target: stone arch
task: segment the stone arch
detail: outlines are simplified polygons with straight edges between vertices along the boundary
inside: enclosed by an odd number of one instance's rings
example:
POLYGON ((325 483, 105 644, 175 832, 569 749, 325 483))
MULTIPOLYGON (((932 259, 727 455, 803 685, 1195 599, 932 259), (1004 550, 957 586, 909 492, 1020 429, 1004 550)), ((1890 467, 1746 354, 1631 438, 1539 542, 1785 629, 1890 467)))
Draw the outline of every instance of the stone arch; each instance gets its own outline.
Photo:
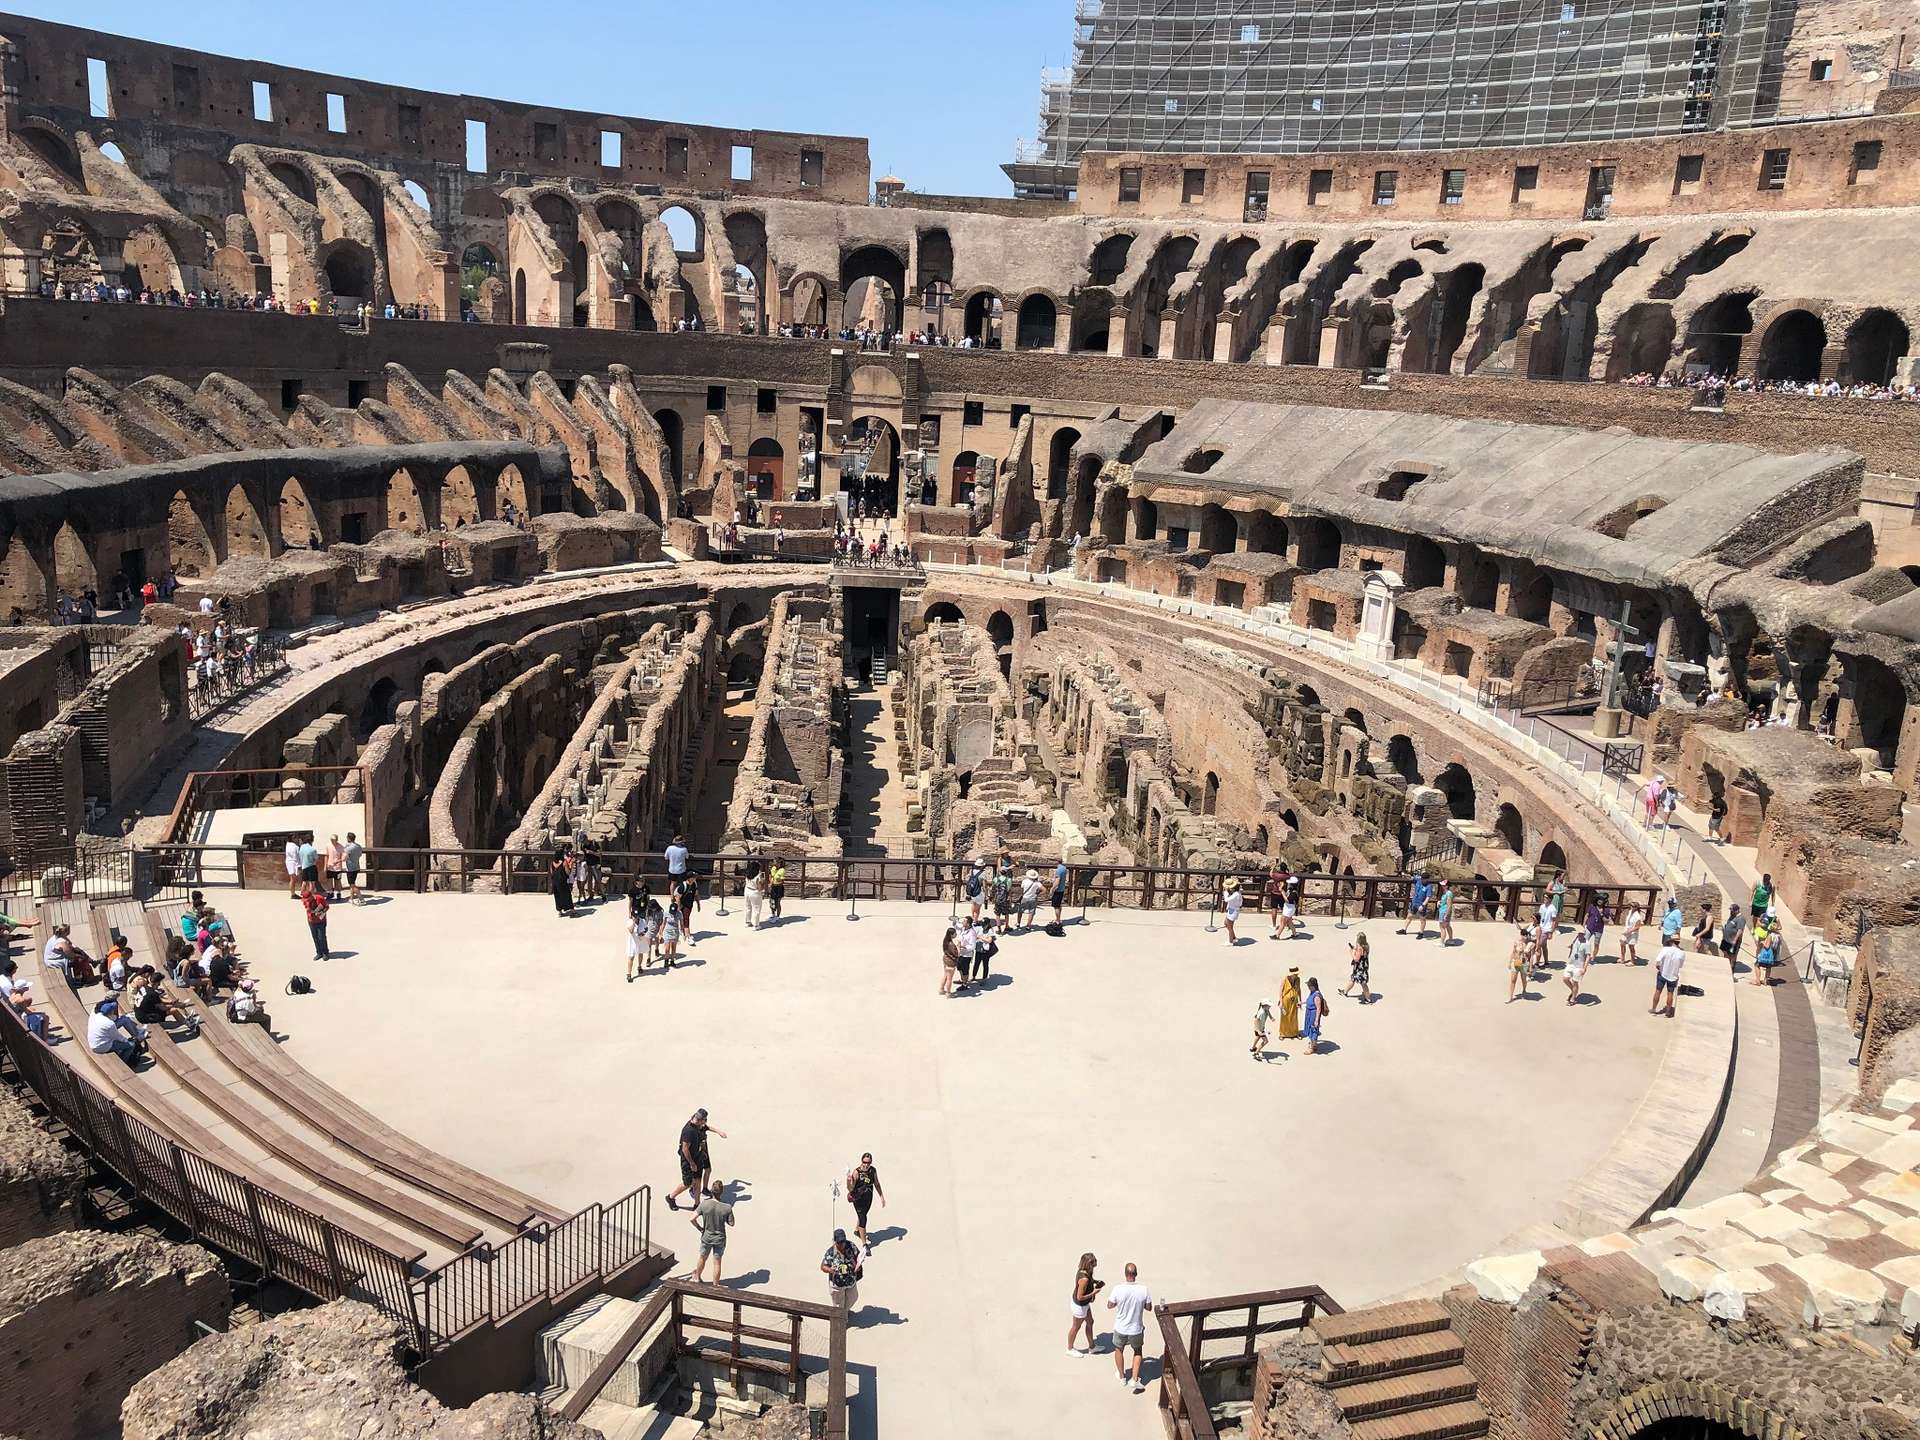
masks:
POLYGON ((1437 587, 1444 584, 1446 568, 1446 556, 1437 543, 1423 535, 1412 535, 1408 538, 1405 556, 1403 580, 1408 591, 1437 587))
POLYGON ((53 567, 56 587, 76 597, 88 589, 100 590, 101 581, 94 557, 89 546, 70 521, 64 521, 54 535, 53 552, 53 567))
POLYGON ((1046 476, 1046 493, 1049 500, 1062 500, 1067 498, 1072 449, 1081 439, 1080 431, 1071 427, 1059 427, 1050 438, 1046 476))
POLYGON ((876 276, 861 276, 845 291, 844 324, 850 328, 871 330, 886 333, 897 329, 899 317, 899 294, 886 279, 876 276))
POLYGON ((807 326, 820 326, 826 323, 826 300, 828 285, 823 277, 812 273, 804 273, 795 276, 789 287, 789 305, 792 323, 807 326))
POLYGON ((1449 815, 1456 820, 1471 821, 1475 815, 1476 797, 1474 783, 1469 770, 1459 762, 1451 762, 1437 775, 1433 783, 1446 797, 1449 815))
POLYGON ((363 740, 382 726, 393 721, 398 708, 399 686, 391 676, 382 676, 373 682, 363 700, 356 727, 356 735, 363 740))
POLYGON ((224 554, 227 559, 239 557, 270 558, 272 550, 268 532, 253 498, 242 484, 236 482, 229 491, 224 510, 224 554))
POLYGON ((177 491, 169 503, 167 521, 169 553, 169 565, 177 575, 203 577, 212 573, 218 563, 215 543, 199 513, 184 491, 177 491))
POLYGON ((1098 531, 1101 539, 1117 544, 1125 541, 1125 529, 1128 510, 1127 496, 1124 490, 1117 485, 1109 488, 1100 499, 1098 506, 1098 531))
POLYGON ((929 604, 922 617, 926 624, 962 623, 964 619, 962 611, 953 602, 942 601, 929 604))
POLYGON ((1485 284, 1485 267, 1477 262, 1456 267, 1441 277, 1439 302, 1430 310, 1435 336, 1427 368, 1431 373, 1450 373, 1455 357, 1465 340, 1474 302, 1485 284))
POLYGON ((724 635, 731 636, 742 627, 756 623, 756 609, 751 601, 745 599, 736 602, 728 613, 723 629, 724 635))
POLYGON ((1852 734, 1841 737, 1855 747, 1878 751, 1883 765, 1890 765, 1897 751, 1904 725, 1906 694, 1898 676, 1888 665, 1862 653, 1851 658, 1852 734))
POLYGON ((185 284, 179 257, 163 232, 157 225, 145 225, 134 231, 122 244, 123 278, 135 288, 142 286, 158 291, 170 288, 182 288, 185 284))
POLYGON ((324 248, 320 263, 330 293, 336 300, 345 299, 371 301, 375 299, 376 273, 374 258, 371 251, 361 243, 343 238, 324 248))
POLYGON ((1238 536, 1238 526, 1232 514, 1220 506, 1208 504, 1201 509, 1199 527, 1199 544, 1201 549, 1216 554, 1229 554, 1234 551, 1238 536))
POLYGON ((660 429, 668 450, 671 475, 676 484, 684 483, 683 461, 684 427, 679 411, 669 408, 664 408, 655 412, 653 418, 660 429))
POLYGON ((1107 353, 1110 342, 1110 331, 1114 302, 1111 293, 1100 290, 1088 290, 1081 292, 1073 308, 1069 334, 1069 350, 1076 353, 1107 353))
POLYGON ((1201 799, 1201 814, 1212 815, 1216 813, 1221 782, 1217 773, 1208 770, 1203 777, 1201 799))
POLYGON ((1498 808, 1494 819, 1493 830, 1504 846, 1516 855, 1524 856, 1526 852, 1526 833, 1524 817, 1516 806, 1509 802, 1503 802, 1498 808))
POLYGON ((1804 1440, 1801 1429, 1761 1406, 1753 1395, 1732 1391, 1708 1380, 1690 1379, 1679 1383, 1659 1382, 1637 1389, 1582 1429, 1595 1440, 1720 1440, 1724 1437, 1746 1436, 1750 1440, 1804 1440))
POLYGON ((527 276, 524 268, 518 268, 515 273, 513 285, 513 322, 517 325, 528 324, 527 276))
POLYGON ((76 190, 84 192, 85 183, 77 151, 69 137, 51 122, 36 118, 23 118, 15 123, 13 137, 25 142, 28 148, 43 161, 70 181, 76 190))
POLYGON ((1076 466, 1073 483, 1071 511, 1067 528, 1069 535, 1090 535, 1093 522, 1094 502, 1102 461, 1098 455, 1083 455, 1076 466))
POLYGON ((1054 347, 1058 310, 1052 298, 1043 292, 1033 292, 1021 301, 1017 313, 1015 349, 1024 350, 1049 350, 1054 347))
POLYGON ((525 517, 530 514, 527 488, 524 478, 516 465, 508 464, 502 468, 495 480, 495 501, 496 513, 504 516, 506 506, 511 502, 520 517, 525 517))
POLYGON ((1131 515, 1133 534, 1136 540, 1147 541, 1157 538, 1159 531, 1157 505, 1150 499, 1144 496, 1134 496, 1131 503, 1131 515))
POLYGON ((1325 516, 1301 516, 1294 519, 1298 569, 1306 573, 1339 567, 1342 543, 1337 525, 1325 516))
POLYGON ((1676 322, 1671 306, 1659 303, 1638 303, 1628 307, 1615 325, 1605 376, 1613 382, 1638 374, 1647 374, 1657 377, 1664 373, 1671 359, 1676 332, 1676 322))
POLYGON ((1893 311, 1876 307, 1864 311, 1846 331, 1842 379, 1852 383, 1887 385, 1893 380, 1898 362, 1910 352, 1910 331, 1904 320, 1893 311))
POLYGON ((0 619, 10 620, 15 609, 30 620, 50 618, 52 580, 19 532, 11 535, 0 563, 0 604, 6 612, 0 619))
POLYGON ((1547 841, 1542 846, 1536 864, 1538 870, 1550 871, 1555 874, 1565 874, 1567 867, 1565 852, 1557 842, 1547 841))
POLYGON ((895 300, 907 293, 905 258, 885 245, 869 244, 860 246, 843 254, 840 267, 840 289, 850 302, 856 282, 862 279, 876 279, 885 283, 895 300))
POLYGON ((326 543, 322 523, 302 482, 296 477, 289 477, 282 486, 277 505, 277 527, 282 547, 312 548, 312 542, 326 543))
POLYGON ((1717 375, 1730 376, 1738 370, 1743 343, 1753 328, 1752 304, 1754 297, 1751 292, 1735 292, 1713 298, 1694 312, 1687 330, 1686 356, 1692 362, 1717 375))
POLYGON ((1125 270, 1135 238, 1133 232, 1120 232, 1106 237, 1095 245, 1088 262, 1089 284, 1094 286, 1109 287, 1116 284, 1125 270))
POLYGON ((427 503, 421 488, 405 466, 394 470, 389 476, 385 499, 385 529, 423 534, 430 528, 427 503))
POLYGON ((986 628, 989 636, 997 650, 1011 646, 1014 640, 1015 628, 1012 618, 1003 610, 996 609, 989 617, 986 628))
POLYGON ((980 344, 986 344, 999 339, 1000 318, 1004 307, 1001 296, 991 289, 981 288, 969 294, 963 306, 963 334, 980 344))
POLYGON ((1404 733, 1396 733, 1389 737, 1387 748, 1387 763, 1411 785, 1424 783, 1418 760, 1417 750, 1411 737, 1404 733))
POLYGON ((456 466, 448 472, 441 485, 439 501, 440 522, 447 530, 479 522, 483 517, 479 493, 471 476, 464 466, 456 466))
POLYGON ((303 166, 290 162, 272 162, 267 166, 268 172, 290 192, 309 205, 317 204, 317 192, 311 176, 303 166))
POLYGON ((1770 322, 1760 342, 1755 378, 1763 382, 1772 381, 1805 382, 1820 379, 1826 336, 1824 321, 1811 311, 1795 308, 1780 314, 1770 322))
POLYGON ((1508 613, 1517 618, 1543 624, 1550 618, 1553 596, 1553 581, 1549 571, 1529 566, 1524 574, 1515 576, 1510 585, 1508 601, 1508 613))
POLYGON ((764 670, 764 656, 762 652, 751 649, 744 649, 730 655, 726 673, 726 682, 729 687, 746 687, 757 686, 764 670))
POLYGON ((675 204, 664 207, 660 213, 660 222, 668 232, 674 252, 679 258, 697 261, 705 256, 704 225, 701 217, 687 206, 675 204))

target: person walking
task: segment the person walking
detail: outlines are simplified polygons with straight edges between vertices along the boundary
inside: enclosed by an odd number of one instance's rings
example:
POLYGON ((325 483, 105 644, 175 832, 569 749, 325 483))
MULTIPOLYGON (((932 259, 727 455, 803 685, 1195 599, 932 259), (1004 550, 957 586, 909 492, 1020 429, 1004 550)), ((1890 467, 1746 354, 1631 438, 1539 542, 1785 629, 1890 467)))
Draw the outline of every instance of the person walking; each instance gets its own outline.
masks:
POLYGON ((1747 915, 1737 903, 1730 903, 1720 932, 1719 943, 1720 952, 1728 962, 1730 967, 1736 962, 1740 953, 1747 924, 1747 915))
POLYGON ((713 1284, 721 1283, 723 1258, 727 1240, 726 1229, 735 1224, 734 1206, 724 1200, 724 1183, 713 1179, 689 1222, 700 1235, 699 1259, 695 1270, 690 1277, 696 1283, 705 1283, 705 1268, 710 1257, 713 1261, 714 1271, 713 1284))
POLYGON ((1718 929, 1711 901, 1703 901, 1699 919, 1692 931, 1693 953, 1711 954, 1716 952, 1715 934, 1718 929))
POLYGON ((1231 877, 1226 880, 1222 897, 1223 921, 1227 942, 1231 946, 1238 944, 1234 928, 1243 904, 1239 879, 1231 877))
POLYGON ((1364 932, 1358 932, 1349 947, 1350 955, 1350 978, 1348 984, 1339 992, 1345 997, 1356 984, 1361 991, 1359 1003, 1364 1006, 1370 1002, 1370 948, 1364 932))
POLYGON ((887 1203, 874 1163, 872 1153, 862 1153, 859 1163, 849 1170, 846 1179, 848 1197, 856 1215, 856 1233, 864 1256, 870 1256, 872 1242, 867 1229, 867 1219, 873 1201, 877 1196, 883 1209, 887 1203))
POLYGON ((1257 1000, 1253 1018, 1253 1041, 1249 1051, 1256 1059, 1264 1061, 1269 1029, 1272 1022, 1273 1010, 1265 996, 1257 1000))
POLYGON ((664 855, 670 887, 677 885, 688 873, 690 855, 684 837, 677 833, 664 851, 664 855))
POLYGON ((830 1301, 834 1306, 850 1315, 859 1303, 858 1284, 863 1275, 860 1252, 849 1240, 844 1229, 835 1229, 831 1243, 822 1260, 820 1269, 827 1277, 830 1301))
POLYGON ((327 928, 328 900, 317 884, 310 882, 303 882, 300 895, 315 952, 315 958, 323 961, 329 959, 330 949, 327 928))
POLYGON ((1527 982, 1533 961, 1533 948, 1531 934, 1525 925, 1518 927, 1518 933, 1509 953, 1509 982, 1508 1003, 1517 998, 1528 998, 1527 982))
POLYGON ((1308 1042, 1308 1054, 1319 1054, 1322 1027, 1328 1008, 1328 1003, 1318 984, 1317 978, 1308 977, 1302 1031, 1308 1042))
POLYGON ((1063 924, 1063 911, 1066 899, 1069 875, 1068 867, 1063 857, 1055 866, 1050 901, 1053 911, 1053 925, 1058 930, 1063 924))
POLYGON ((556 912, 560 916, 570 918, 574 913, 572 889, 572 861, 567 847, 563 845, 554 851, 549 863, 550 886, 556 912))
POLYGON ((626 943, 627 963, 626 981, 630 983, 635 979, 637 969, 644 969, 645 961, 644 910, 635 908, 630 897, 627 925, 627 939, 626 943))
POLYGON ((1411 880, 1402 924, 1396 934, 1406 934, 1409 927, 1418 916, 1420 922, 1420 934, 1424 933, 1424 919, 1428 888, 1428 883, 1422 874, 1416 871, 1411 880))
POLYGON ((298 898, 300 891, 300 846, 298 840, 290 836, 285 843, 284 856, 290 898, 298 898))
POLYGON ((1773 877, 1769 874, 1764 874, 1760 882, 1756 884, 1752 893, 1751 915, 1754 920, 1758 920, 1767 914, 1773 902, 1773 877))
POLYGON ((347 832, 343 854, 348 900, 356 905, 362 902, 360 878, 365 851, 358 841, 355 832, 347 832))
POLYGON ((681 930, 690 951, 696 940, 692 917, 699 907, 698 880, 690 874, 683 873, 680 879, 674 884, 672 899, 677 912, 681 930))
POLYGON ((707 1110, 701 1107, 695 1111, 680 1132, 677 1156, 683 1182, 665 1198, 669 1210, 678 1210, 677 1197, 684 1192, 695 1199, 702 1193, 709 1177, 711 1166, 708 1137, 714 1134, 727 1139, 727 1134, 710 1125, 707 1110))
POLYGON ((1070 1296, 1070 1325, 1067 1340, 1068 1353, 1079 1358, 1095 1354, 1096 1340, 1091 1308, 1106 1283, 1096 1278, 1097 1259, 1090 1251, 1080 1257, 1070 1296), (1084 1349, 1076 1347, 1075 1340, 1083 1326, 1086 1333, 1086 1345, 1084 1349))
POLYGON ((1452 924, 1453 907, 1455 898, 1451 880, 1443 880, 1435 904, 1438 923, 1438 933, 1443 948, 1453 945, 1455 940, 1452 924))
POLYGON ((1112 1342, 1117 1371, 1123 1384, 1130 1384, 1135 1394, 1144 1392, 1143 1358, 1145 1315, 1153 1309, 1152 1297, 1146 1286, 1139 1284, 1137 1266, 1130 1261, 1125 1267, 1125 1283, 1115 1288, 1106 1303, 1106 1308, 1114 1312, 1112 1342), (1130 1375, 1128 1356, 1130 1350, 1132 1357, 1130 1375))
POLYGON ((1590 933, 1583 929, 1574 936, 1561 977, 1568 990, 1567 1005, 1572 1006, 1577 1004, 1583 979, 1591 961, 1594 942, 1590 933))
POLYGON ((1637 904, 1631 904, 1622 922, 1619 959, 1621 964, 1637 966, 1640 962, 1636 952, 1641 929, 1645 919, 1645 911, 1637 904))
POLYGON ((1723 827, 1728 811, 1728 807, 1723 794, 1715 793, 1712 797, 1708 817, 1707 841, 1716 845, 1725 845, 1725 839, 1723 827))
POLYGON ((1664 1014, 1670 1019, 1675 1015, 1674 1004, 1680 977, 1685 961, 1685 953, 1677 942, 1677 936, 1664 943, 1656 958, 1653 999, 1648 1013, 1660 1013, 1663 993, 1665 1000, 1664 1014))
POLYGON ((976 923, 980 918, 986 886, 984 863, 976 856, 972 861, 969 872, 964 883, 964 892, 969 904, 969 920, 976 923))
POLYGON ((758 859, 749 861, 743 886, 743 895, 746 911, 746 925, 749 930, 756 930, 760 926, 765 893, 761 867, 758 859))
POLYGON ((970 988, 973 977, 973 969, 979 938, 979 933, 976 922, 969 918, 962 918, 954 936, 959 988, 963 992, 970 988))
POLYGON ((1265 901, 1269 915, 1272 938, 1280 939, 1281 910, 1285 898, 1287 871, 1283 863, 1276 859, 1271 865, 1265 884, 1265 901))
POLYGON ((1660 925, 1662 945, 1677 943, 1684 926, 1684 915, 1677 898, 1670 894, 1667 898, 1660 925))
POLYGON ((660 921, 659 931, 665 970, 671 970, 674 966, 681 934, 681 923, 679 907, 670 894, 660 921))
POLYGON ((775 857, 770 863, 768 874, 769 883, 768 896, 770 920, 775 921, 781 920, 786 878, 786 868, 782 859, 775 857))

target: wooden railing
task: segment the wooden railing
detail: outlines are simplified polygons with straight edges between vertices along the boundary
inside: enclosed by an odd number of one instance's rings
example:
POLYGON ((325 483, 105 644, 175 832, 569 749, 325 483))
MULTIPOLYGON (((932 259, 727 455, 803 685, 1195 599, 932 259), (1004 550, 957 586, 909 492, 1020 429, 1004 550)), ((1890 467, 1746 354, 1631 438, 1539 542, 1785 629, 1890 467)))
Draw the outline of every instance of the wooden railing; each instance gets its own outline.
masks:
POLYGON ((339 766, 291 766, 262 769, 198 771, 188 775, 164 831, 168 845, 189 845, 200 816, 211 810, 263 807, 289 803, 331 804, 350 779, 357 780, 363 807, 368 799, 367 773, 364 765, 339 766))
POLYGON ((689 1360, 723 1369, 736 1385, 752 1375, 779 1382, 791 1403, 807 1404, 803 1322, 813 1320, 828 1324, 825 1412, 827 1440, 845 1440, 847 1429, 846 1349, 847 1312, 837 1307, 674 1278, 663 1281, 593 1369, 570 1394, 560 1412, 563 1419, 578 1422, 619 1371, 644 1344, 647 1357, 664 1368, 689 1360), (719 1305, 721 1315, 701 1311, 698 1305, 719 1305))
POLYGON ((1316 1314, 1343 1314, 1342 1308, 1318 1285, 1158 1305, 1156 1313, 1164 1345, 1158 1404, 1170 1440, 1217 1440, 1211 1407, 1225 1399, 1250 1398, 1260 1337, 1305 1328, 1316 1314), (1233 1341, 1227 1349, 1210 1351, 1208 1342, 1233 1341), (1224 1315, 1228 1323, 1211 1323, 1224 1315))
MULTIPOLYGON (((373 891, 536 893, 549 889, 548 851, 384 848, 365 852, 362 884, 373 891)), ((848 902, 884 899, 965 904, 966 860, 889 857, 785 858, 787 896, 848 902)), ((1218 903, 1226 879, 1239 878, 1249 911, 1265 906, 1266 870, 1204 870, 1128 865, 1082 864, 1070 867, 1066 906, 1207 911, 1218 903)), ((1411 881, 1409 875, 1339 875, 1317 872, 1300 876, 1299 911, 1302 915, 1364 920, 1402 913, 1411 881)), ((1454 919, 1518 921, 1536 909, 1550 891, 1547 883, 1476 879, 1455 884, 1454 919)), ((204 883, 206 875, 238 872, 238 846, 163 845, 152 848, 161 890, 169 894, 204 883)), ((758 863, 764 878, 771 856, 762 852, 693 855, 689 864, 709 897, 723 902, 739 898, 749 865, 758 863)), ((1651 914, 1661 894, 1653 884, 1595 884, 1567 883, 1564 915, 1577 922, 1590 899, 1600 898, 1617 918, 1632 903, 1651 914)), ((625 895, 642 882, 657 894, 666 884, 667 866, 661 852, 603 852, 609 895, 625 895)), ((1050 894, 1051 867, 1043 877, 1050 894)))
POLYGON ((643 1186, 611 1205, 594 1204, 556 1226, 540 1220, 498 1247, 482 1241, 433 1271, 417 1276, 408 1260, 175 1143, 104 1094, 26 1029, 11 1006, 0 1005, 0 1051, 53 1116, 141 1200, 168 1214, 202 1243, 320 1301, 354 1297, 402 1322, 419 1357, 429 1356, 538 1299, 553 1299, 588 1283, 600 1282, 649 1256, 651 1188, 643 1186))

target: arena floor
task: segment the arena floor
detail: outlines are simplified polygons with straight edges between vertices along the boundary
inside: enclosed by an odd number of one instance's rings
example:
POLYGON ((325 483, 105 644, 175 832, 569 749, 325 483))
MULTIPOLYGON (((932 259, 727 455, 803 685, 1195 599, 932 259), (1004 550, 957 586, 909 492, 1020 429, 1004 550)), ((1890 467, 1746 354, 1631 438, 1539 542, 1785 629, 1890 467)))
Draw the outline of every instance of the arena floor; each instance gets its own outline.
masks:
POLYGON ((887 1197, 851 1343, 856 1436, 975 1437, 1050 1433, 1158 1436, 1153 1396, 1124 1393, 1108 1360, 1065 1355, 1066 1303, 1077 1256, 1094 1250, 1111 1284, 1130 1259, 1158 1298, 1189 1298, 1316 1282, 1349 1307, 1429 1281, 1555 1214, 1558 1200, 1632 1120, 1674 1027, 1647 1014, 1650 973, 1600 965, 1589 974, 1594 1002, 1569 1009, 1556 977, 1529 1003, 1505 1004, 1507 927, 1469 924, 1456 948, 1395 936, 1393 922, 1368 922, 1378 1002, 1365 1008, 1334 993, 1325 1055, 1278 1043, 1268 1064, 1249 1058, 1250 1011, 1292 964, 1337 990, 1351 933, 1319 921, 1310 939, 1277 943, 1251 914, 1234 949, 1199 916, 1099 910, 1061 939, 1014 937, 985 993, 947 1001, 936 994, 945 909, 899 902, 863 908, 856 924, 833 902, 801 902, 778 927, 746 934, 738 904, 701 914, 692 965, 624 984, 624 906, 561 921, 544 896, 397 896, 335 910, 331 939, 343 958, 314 963, 299 908, 275 892, 220 890, 293 1056, 419 1140, 569 1207, 653 1185, 655 1238, 690 1258, 694 1232, 660 1202, 676 1182, 677 1128, 697 1106, 712 1111, 716 1172, 740 1186, 725 1274, 779 1294, 825 1298, 818 1264, 833 1225, 853 1222, 832 1189, 863 1149, 873 1151, 887 1197), (296 999, 277 992, 293 970, 314 974, 316 994, 296 999))

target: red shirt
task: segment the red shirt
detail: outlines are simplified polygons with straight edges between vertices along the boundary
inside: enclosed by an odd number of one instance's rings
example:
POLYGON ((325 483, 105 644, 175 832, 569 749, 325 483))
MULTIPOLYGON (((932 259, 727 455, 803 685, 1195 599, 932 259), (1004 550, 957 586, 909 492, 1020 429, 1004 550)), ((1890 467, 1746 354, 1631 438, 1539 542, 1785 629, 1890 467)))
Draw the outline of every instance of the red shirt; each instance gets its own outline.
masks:
POLYGON ((328 900, 322 892, 315 890, 305 894, 302 898, 309 924, 321 924, 325 922, 329 906, 328 900))

